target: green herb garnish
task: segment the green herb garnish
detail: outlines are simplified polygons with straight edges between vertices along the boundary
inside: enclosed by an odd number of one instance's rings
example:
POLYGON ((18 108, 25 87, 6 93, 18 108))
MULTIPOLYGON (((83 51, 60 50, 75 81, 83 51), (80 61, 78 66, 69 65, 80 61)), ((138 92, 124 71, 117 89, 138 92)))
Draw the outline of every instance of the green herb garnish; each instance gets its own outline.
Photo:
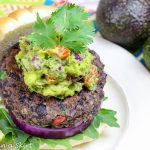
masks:
POLYGON ((5 71, 0 70, 0 80, 4 80, 5 79, 7 75, 5 71))
POLYGON ((104 96, 103 101, 107 101, 108 99, 108 97, 104 96))
POLYGON ((92 37, 94 34, 94 28, 92 23, 88 21, 88 13, 86 12, 81 8, 77 7, 73 4, 67 5, 65 4, 60 8, 52 14, 50 18, 44 22, 37 13, 37 22, 34 24, 33 29, 34 32, 30 35, 28 37, 29 41, 33 43, 34 46, 39 46, 46 49, 51 48, 57 46, 63 46, 67 48, 76 53, 80 53, 86 50, 88 44, 92 43, 92 37))
POLYGON ((1 108, 0 109, 0 129, 3 133, 5 137, 2 142, 3 143, 8 144, 12 144, 19 150, 39 150, 39 146, 42 144, 47 144, 49 147, 54 148, 58 145, 63 146, 69 149, 72 149, 72 145, 71 145, 70 141, 74 140, 78 141, 83 140, 84 136, 86 136, 92 139, 96 139, 100 136, 97 130, 98 127, 99 129, 100 124, 103 123, 107 124, 108 126, 115 127, 119 127, 116 117, 115 118, 116 112, 112 110, 102 109, 100 110, 98 114, 94 119, 92 123, 86 130, 79 134, 69 138, 57 140, 49 139, 44 139, 31 136, 23 132, 16 127, 13 122, 8 113, 5 109, 1 108))

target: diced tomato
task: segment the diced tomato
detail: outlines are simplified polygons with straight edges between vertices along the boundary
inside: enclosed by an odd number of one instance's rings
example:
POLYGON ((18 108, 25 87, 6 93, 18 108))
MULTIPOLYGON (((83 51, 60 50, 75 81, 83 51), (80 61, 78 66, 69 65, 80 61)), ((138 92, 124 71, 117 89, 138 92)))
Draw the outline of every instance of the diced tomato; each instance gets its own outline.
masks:
POLYGON ((66 117, 64 116, 59 116, 55 118, 52 123, 53 126, 58 126, 66 120, 66 117))
POLYGON ((48 52, 48 54, 52 54, 58 57, 63 60, 70 56, 70 50, 69 49, 62 46, 58 46, 53 49, 50 49, 48 52))
POLYGON ((60 47, 58 55, 59 58, 63 60, 70 56, 70 50, 68 48, 60 47))

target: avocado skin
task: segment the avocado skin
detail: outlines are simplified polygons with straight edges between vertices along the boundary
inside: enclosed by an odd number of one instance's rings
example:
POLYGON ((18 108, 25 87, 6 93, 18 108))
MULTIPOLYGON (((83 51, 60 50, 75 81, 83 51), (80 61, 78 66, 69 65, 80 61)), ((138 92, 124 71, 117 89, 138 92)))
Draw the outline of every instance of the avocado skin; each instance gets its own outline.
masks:
POLYGON ((143 56, 145 63, 145 64, 149 70, 150 72, 150 38, 148 38, 148 39, 145 43, 143 47, 143 56))
POLYGON ((148 36, 148 27, 150 24, 150 0, 101 0, 98 7, 96 16, 97 26, 101 34, 104 38, 120 45, 128 49, 135 49, 140 47, 148 36))

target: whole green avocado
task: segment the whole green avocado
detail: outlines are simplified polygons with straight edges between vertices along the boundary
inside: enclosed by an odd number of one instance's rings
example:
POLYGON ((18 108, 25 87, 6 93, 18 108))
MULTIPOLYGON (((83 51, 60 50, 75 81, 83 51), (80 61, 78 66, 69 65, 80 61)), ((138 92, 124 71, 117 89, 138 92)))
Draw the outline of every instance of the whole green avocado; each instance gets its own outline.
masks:
POLYGON ((132 49, 139 48, 143 43, 148 36, 148 27, 150 24, 150 0, 101 0, 98 7, 97 12, 96 19, 98 28, 102 36, 107 39, 124 47, 128 49, 132 49))

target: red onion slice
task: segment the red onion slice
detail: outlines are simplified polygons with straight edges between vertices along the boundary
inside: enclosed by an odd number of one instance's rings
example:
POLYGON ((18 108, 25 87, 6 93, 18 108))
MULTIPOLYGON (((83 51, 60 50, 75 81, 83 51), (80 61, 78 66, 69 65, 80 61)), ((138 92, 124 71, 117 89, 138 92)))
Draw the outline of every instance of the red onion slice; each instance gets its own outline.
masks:
POLYGON ((82 61, 82 59, 78 54, 74 53, 75 60, 80 61, 82 61))
POLYGON ((34 136, 42 138, 51 139, 62 139, 68 137, 73 136, 80 133, 88 127, 91 123, 92 122, 85 122, 85 123, 83 122, 79 125, 73 126, 75 127, 65 128, 56 129, 48 128, 44 128, 30 125, 17 119, 17 117, 12 113, 10 113, 12 118, 12 119, 18 128, 28 134, 34 136))
POLYGON ((41 65, 40 59, 36 56, 34 56, 31 61, 30 64, 36 68, 36 69, 40 70, 41 68, 40 63, 41 65))

